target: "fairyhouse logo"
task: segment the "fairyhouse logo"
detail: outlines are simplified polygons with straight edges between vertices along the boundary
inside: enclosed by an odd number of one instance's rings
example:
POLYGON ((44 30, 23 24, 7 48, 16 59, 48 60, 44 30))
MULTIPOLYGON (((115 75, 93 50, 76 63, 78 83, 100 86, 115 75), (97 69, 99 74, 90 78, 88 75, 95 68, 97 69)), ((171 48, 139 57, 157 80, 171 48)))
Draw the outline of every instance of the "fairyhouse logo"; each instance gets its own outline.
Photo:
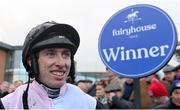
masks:
MULTIPOLYGON (((133 25, 135 22, 143 20, 142 18, 137 15, 140 14, 140 11, 136 10, 134 12, 134 9, 132 8, 130 13, 127 14, 126 19, 125 21, 124 19, 124 23, 131 23, 130 27, 126 28, 121 28, 117 29, 117 28, 112 29, 112 36, 116 37, 121 36, 125 36, 123 35, 130 36, 133 34, 136 34, 136 37, 138 36, 137 34, 143 32, 155 30, 157 29, 157 25, 156 23, 152 24, 142 25, 134 27, 133 25)), ((134 37, 130 37, 128 38, 132 38, 134 37)))
POLYGON ((126 17, 128 19, 123 22, 126 23, 131 22, 132 24, 136 21, 140 20, 142 19, 138 16, 139 12, 140 11, 134 11, 133 7, 131 10, 131 14, 130 12, 126 17))

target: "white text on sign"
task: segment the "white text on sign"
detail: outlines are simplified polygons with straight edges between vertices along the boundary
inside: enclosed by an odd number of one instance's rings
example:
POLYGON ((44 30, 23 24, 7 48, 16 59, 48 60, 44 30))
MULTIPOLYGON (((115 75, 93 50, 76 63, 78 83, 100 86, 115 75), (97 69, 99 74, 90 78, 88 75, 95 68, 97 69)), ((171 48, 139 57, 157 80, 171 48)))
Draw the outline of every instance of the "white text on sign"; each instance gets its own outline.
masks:
POLYGON ((125 47, 122 46, 120 47, 105 49, 102 50, 107 61, 110 62, 111 60, 115 61, 119 60, 123 61, 128 60, 133 60, 147 58, 153 57, 157 57, 161 56, 161 57, 166 55, 166 50, 170 47, 167 45, 160 45, 162 46, 157 47, 159 46, 153 46, 148 49, 149 48, 139 48, 135 50, 136 49, 127 49, 126 51, 125 47))

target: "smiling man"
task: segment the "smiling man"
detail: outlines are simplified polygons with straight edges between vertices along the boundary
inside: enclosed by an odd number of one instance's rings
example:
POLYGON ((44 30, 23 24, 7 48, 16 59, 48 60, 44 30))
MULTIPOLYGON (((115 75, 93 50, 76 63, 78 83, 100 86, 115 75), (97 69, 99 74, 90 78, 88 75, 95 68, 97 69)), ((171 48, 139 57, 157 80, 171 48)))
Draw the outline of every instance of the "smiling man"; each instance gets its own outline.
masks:
POLYGON ((2 98, 0 102, 1 108, 4 106, 5 109, 64 109, 95 109, 103 106, 99 103, 92 97, 88 95, 81 90, 76 86, 72 84, 65 82, 68 81, 74 82, 75 67, 74 66, 74 56, 79 46, 80 40, 79 36, 76 30, 72 26, 65 24, 61 24, 54 22, 46 22, 39 25, 32 29, 27 36, 24 43, 23 47, 22 56, 22 60, 23 64, 29 74, 29 79, 28 84, 18 87, 14 92, 3 98, 2 98), (34 79, 32 83, 30 83, 30 78, 34 79))

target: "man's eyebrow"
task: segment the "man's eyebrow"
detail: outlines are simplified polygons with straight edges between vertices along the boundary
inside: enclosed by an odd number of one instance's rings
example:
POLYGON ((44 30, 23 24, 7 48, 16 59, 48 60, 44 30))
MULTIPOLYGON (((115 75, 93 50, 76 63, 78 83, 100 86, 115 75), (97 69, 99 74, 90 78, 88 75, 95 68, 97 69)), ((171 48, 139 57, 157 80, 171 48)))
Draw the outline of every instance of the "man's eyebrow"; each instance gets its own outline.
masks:
POLYGON ((44 50, 47 51, 51 51, 56 50, 52 48, 48 48, 44 50))
POLYGON ((70 52, 70 49, 66 48, 62 51, 66 52, 70 52))

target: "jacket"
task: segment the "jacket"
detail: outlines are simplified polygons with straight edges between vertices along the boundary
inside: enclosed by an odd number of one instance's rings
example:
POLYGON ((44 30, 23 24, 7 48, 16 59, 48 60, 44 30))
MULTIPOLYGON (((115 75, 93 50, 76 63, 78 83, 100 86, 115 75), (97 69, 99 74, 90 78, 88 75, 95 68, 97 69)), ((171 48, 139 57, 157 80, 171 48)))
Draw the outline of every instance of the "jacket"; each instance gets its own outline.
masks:
MULTIPOLYGON (((28 93, 28 101, 29 109, 95 109, 96 107, 97 102, 96 99, 90 96, 82 91, 77 87, 74 85, 67 83, 64 84, 61 88, 60 92, 59 97, 58 97, 54 99, 49 98, 48 95, 41 85, 40 85, 35 81, 33 81, 30 85, 28 93)), ((25 90, 27 85, 23 85, 19 87, 14 92, 6 96, 1 99, 3 105, 5 109, 23 109, 23 106, 22 95, 25 90)))
POLYGON ((115 96, 113 96, 112 99, 112 104, 108 107, 111 109, 133 109, 134 107, 133 103, 122 98, 115 96))

